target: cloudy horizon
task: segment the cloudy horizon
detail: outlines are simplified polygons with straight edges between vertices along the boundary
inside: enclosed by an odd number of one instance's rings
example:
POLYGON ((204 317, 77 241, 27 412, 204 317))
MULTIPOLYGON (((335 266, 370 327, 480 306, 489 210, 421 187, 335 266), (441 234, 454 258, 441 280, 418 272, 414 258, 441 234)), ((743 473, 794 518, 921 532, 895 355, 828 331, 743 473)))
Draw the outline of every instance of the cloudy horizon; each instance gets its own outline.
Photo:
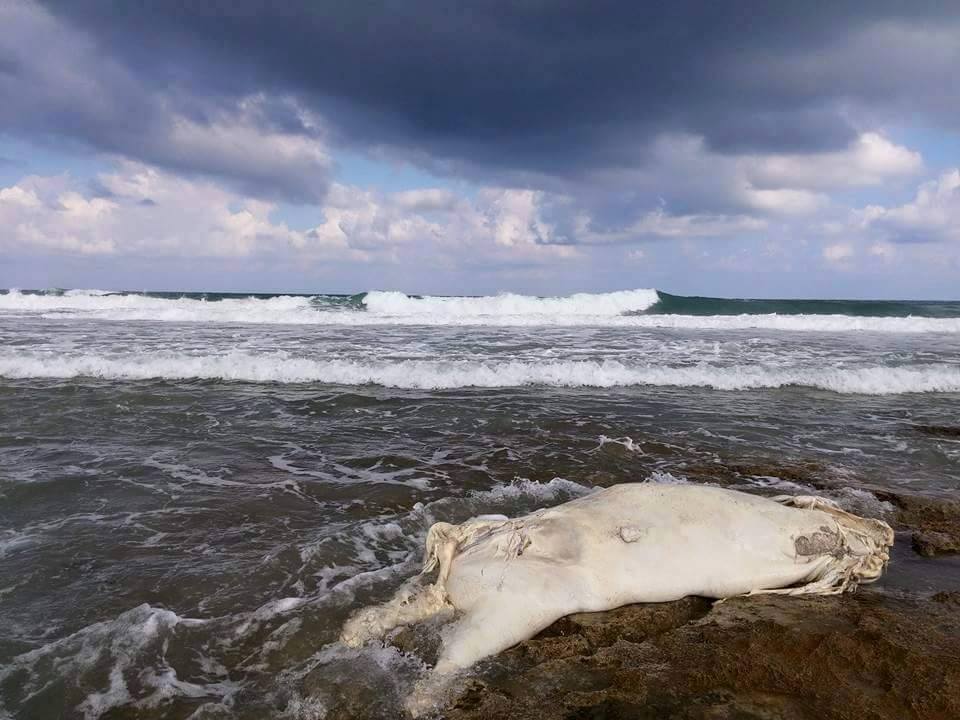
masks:
POLYGON ((11 0, 0 9, 0 287, 297 292, 356 292, 375 288, 439 294, 563 294, 655 286, 673 293, 726 296, 960 299, 960 98, 954 77, 960 64, 960 11, 932 3, 836 3, 818 12, 763 3, 674 3, 665 9, 630 3, 387 3, 233 3, 227 7, 146 2, 134 10, 99 1, 11 0))

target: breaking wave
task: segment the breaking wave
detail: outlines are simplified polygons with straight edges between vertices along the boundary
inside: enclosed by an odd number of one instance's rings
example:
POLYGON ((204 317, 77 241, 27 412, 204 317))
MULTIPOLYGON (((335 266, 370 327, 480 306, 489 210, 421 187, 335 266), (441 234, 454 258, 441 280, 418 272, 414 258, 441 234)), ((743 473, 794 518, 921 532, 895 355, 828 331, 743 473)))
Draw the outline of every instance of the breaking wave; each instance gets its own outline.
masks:
POLYGON ((34 648, 11 658, 0 670, 0 719, 11 717, 5 702, 21 717, 47 717, 52 697, 64 716, 96 720, 121 716, 186 717, 174 711, 190 704, 194 718, 232 717, 241 698, 247 717, 324 718, 326 703, 337 707, 342 686, 350 687, 373 674, 376 680, 404 690, 369 697, 371 706, 384 711, 370 717, 400 717, 397 697, 407 694, 424 667, 416 655, 380 646, 352 649, 329 641, 342 620, 337 609, 353 606, 358 598, 394 590, 398 581, 419 571, 419 558, 428 527, 440 519, 460 521, 493 510, 519 514, 593 492, 593 488, 558 477, 544 483, 517 476, 510 482, 456 496, 445 496, 394 515, 346 523, 335 539, 353 555, 350 565, 336 565, 323 551, 333 536, 326 534, 300 547, 301 572, 315 574, 319 585, 299 596, 277 595, 258 606, 201 618, 182 617, 175 611, 145 603, 80 628, 56 640, 37 639, 34 648), (327 684, 313 688, 307 700, 296 692, 304 671, 321 666, 327 684), (307 633, 317 650, 306 655, 298 652, 307 633), (270 662, 283 651, 285 665, 278 669, 270 662), (272 713, 263 710, 263 704, 281 701, 272 713))
POLYGON ((202 295, 162 296, 131 293, 109 293, 102 291, 73 291, 57 294, 10 291, 0 296, 0 312, 38 314, 47 319, 65 319, 69 318, 123 321, 304 324, 319 323, 325 321, 308 296, 280 295, 269 297, 221 297, 209 299, 202 295))
POLYGON ((740 390, 797 386, 845 393, 876 395, 931 392, 960 392, 960 365, 937 363, 907 366, 773 367, 756 364, 720 366, 702 363, 686 366, 662 366, 610 360, 577 360, 552 362, 451 360, 438 361, 416 360, 359 361, 342 359, 322 360, 292 357, 284 353, 254 354, 235 352, 224 354, 196 355, 155 354, 113 357, 94 355, 60 356, 25 353, 0 356, 0 378, 60 378, 89 377, 123 380, 213 380, 264 383, 314 383, 351 386, 376 385, 405 389, 503 388, 529 386, 580 387, 672 386, 740 390))
POLYGON ((733 330, 758 329, 819 332, 960 333, 960 303, 855 301, 747 300, 674 296, 650 288, 603 293, 548 297, 508 294, 474 297, 411 296, 398 292, 374 291, 352 295, 249 295, 214 293, 120 293, 98 290, 0 292, 0 313, 36 316, 46 319, 83 319, 185 323, 219 323, 320 325, 554 326, 589 326, 733 330))
POLYGON ((0 312, 31 313, 47 318, 85 318, 122 321, 202 322, 280 324, 337 324, 360 325, 396 324, 542 325, 599 323, 646 310, 658 301, 657 291, 651 289, 545 298, 511 294, 476 297, 456 297, 410 296, 397 292, 373 291, 357 295, 258 295, 246 296, 229 294, 109 293, 104 291, 30 292, 10 291, 0 295, 0 312))
POLYGON ((656 304, 659 299, 657 291, 650 288, 597 294, 581 293, 563 297, 540 297, 511 294, 475 297, 412 297, 399 292, 368 292, 362 302, 369 312, 377 315, 394 317, 415 316, 444 317, 452 319, 467 317, 484 317, 488 318, 530 316, 593 317, 615 317, 644 311, 656 304))

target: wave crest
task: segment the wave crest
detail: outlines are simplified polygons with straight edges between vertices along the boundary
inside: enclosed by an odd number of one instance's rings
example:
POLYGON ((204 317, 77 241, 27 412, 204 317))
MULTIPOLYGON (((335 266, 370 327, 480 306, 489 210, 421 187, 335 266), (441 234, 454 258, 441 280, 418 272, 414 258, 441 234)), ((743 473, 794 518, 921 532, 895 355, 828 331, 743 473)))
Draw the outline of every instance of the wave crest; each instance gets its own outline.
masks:
POLYGON ((650 288, 605 293, 544 297, 511 294, 471 297, 410 296, 399 292, 376 291, 355 295, 263 295, 111 293, 97 290, 44 292, 0 291, 0 313, 52 319, 88 319, 120 322, 137 321, 152 322, 287 325, 381 326, 595 327, 700 330, 764 330, 794 332, 960 333, 960 303, 880 303, 860 301, 774 301, 726 300, 672 296, 650 288))
POLYGON ((405 389, 503 388, 533 386, 602 388, 637 386, 703 387, 729 391, 796 386, 842 393, 877 395, 928 392, 960 392, 960 366, 947 364, 826 368, 778 368, 754 364, 723 366, 704 364, 676 367, 622 362, 617 360, 540 362, 455 360, 447 361, 405 360, 382 361, 320 360, 291 357, 285 354, 252 354, 238 352, 212 355, 142 355, 134 357, 82 356, 57 356, 24 354, 0 356, 0 377, 68 379, 79 376, 121 380, 215 380, 266 383, 316 383, 347 386, 376 385, 405 389))
POLYGON ((81 318, 118 321, 195 322, 287 324, 306 324, 323 321, 309 297, 286 295, 263 298, 247 297, 219 299, 215 301, 192 297, 160 297, 131 293, 107 293, 103 291, 72 291, 61 294, 37 294, 12 291, 0 296, 0 312, 39 314, 50 319, 81 318))
POLYGON ((461 297, 411 296, 398 292, 371 291, 364 296, 363 303, 369 312, 378 315, 397 317, 408 316, 422 316, 456 318, 485 318, 558 315, 569 317, 616 317, 632 312, 642 312, 656 304, 659 298, 657 291, 653 289, 639 289, 596 294, 582 293, 560 297, 539 297, 506 293, 494 296, 461 297))

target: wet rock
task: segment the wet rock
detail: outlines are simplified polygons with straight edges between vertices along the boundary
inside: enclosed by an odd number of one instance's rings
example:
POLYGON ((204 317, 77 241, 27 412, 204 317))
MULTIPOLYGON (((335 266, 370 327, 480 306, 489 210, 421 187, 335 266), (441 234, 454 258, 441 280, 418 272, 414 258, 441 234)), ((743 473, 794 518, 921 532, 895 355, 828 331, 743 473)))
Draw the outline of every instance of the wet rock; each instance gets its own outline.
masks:
POLYGON ((805 460, 790 460, 774 461, 767 459, 741 459, 710 463, 698 463, 686 464, 683 468, 683 474, 691 480, 699 482, 709 482, 721 485, 739 484, 748 478, 776 478, 795 483, 808 485, 815 488, 835 486, 837 483, 830 480, 830 468, 822 463, 805 460))
MULTIPOLYGON (((466 690, 439 716, 451 720, 487 720, 494 718, 561 720, 661 720, 735 720, 894 719, 943 720, 960 718, 960 593, 949 589, 931 593, 904 588, 890 592, 870 588, 836 597, 796 597, 762 596, 732 599, 715 605, 694 597, 673 603, 631 606, 604 613, 575 615, 562 619, 536 637, 482 664, 466 690)), ((825 466, 814 463, 739 462, 685 467, 683 472, 690 480, 735 484, 747 477, 774 476, 833 494, 851 485, 871 492, 879 501, 889 503, 885 517, 903 534, 912 538, 915 552, 927 556, 960 551, 960 502, 952 498, 923 496, 837 476, 825 466)), ((925 587, 943 568, 923 565, 925 587)), ((942 578, 941 587, 956 587, 942 578)))
POLYGON ((897 508, 893 526, 899 530, 909 530, 912 534, 911 539, 914 550, 925 557, 960 552, 960 501, 951 498, 935 497, 906 493, 900 493, 878 490, 874 493, 881 499, 891 502, 897 508))
POLYGON ((564 617, 539 634, 534 640, 549 645, 554 638, 576 638, 586 643, 586 647, 595 649, 610 646, 621 640, 638 643, 704 616, 711 610, 712 602, 703 598, 690 597, 674 602, 625 606, 605 613, 580 613, 564 617))
POLYGON ((911 540, 912 546, 917 553, 925 557, 933 557, 940 554, 960 552, 960 535, 952 533, 935 531, 921 531, 913 533, 911 540))
POLYGON ((878 491, 897 507, 897 520, 902 523, 917 527, 935 524, 960 523, 960 500, 946 497, 938 497, 906 493, 899 493, 878 491))
POLYGON ((941 591, 934 594, 930 599, 935 602, 954 606, 960 608, 960 592, 954 591, 941 591))
POLYGON ((960 717, 960 619, 951 592, 931 598, 899 599, 863 591, 856 595, 813 598, 766 596, 733 599, 716 605, 703 615, 706 601, 692 599, 656 605, 626 607, 612 612, 569 617, 491 662, 460 698, 441 715, 452 720, 486 720, 497 717, 550 720, 679 718, 697 720, 784 718, 914 718, 932 720, 960 717))

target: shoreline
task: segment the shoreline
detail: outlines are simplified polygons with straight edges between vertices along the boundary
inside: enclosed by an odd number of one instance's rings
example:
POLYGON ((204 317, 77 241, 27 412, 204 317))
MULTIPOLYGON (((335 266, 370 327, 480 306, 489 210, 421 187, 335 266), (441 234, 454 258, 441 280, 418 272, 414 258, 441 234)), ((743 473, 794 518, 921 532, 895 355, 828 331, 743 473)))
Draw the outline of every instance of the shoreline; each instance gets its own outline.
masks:
MULTIPOLYGON (((534 637, 474 667, 431 717, 452 720, 655 720, 666 717, 687 720, 797 720, 862 718, 934 720, 960 718, 960 503, 949 496, 890 489, 863 482, 821 476, 817 463, 771 466, 726 464, 726 474, 711 466, 712 482, 734 484, 745 475, 775 475, 825 492, 851 486, 872 493, 887 509, 884 515, 898 533, 890 564, 881 581, 838 596, 794 597, 767 595, 734 598, 716 603, 696 596, 665 603, 631 605, 600 613, 582 613, 564 617, 534 637)), ((397 650, 430 660, 437 647, 436 628, 401 628, 387 642, 397 650)), ((326 714, 329 720, 378 716, 364 696, 376 689, 359 685, 326 714)), ((323 679, 307 676, 302 685, 306 695, 323 679)), ((690 479, 703 480, 692 467, 690 479)))
MULTIPOLYGON (((440 715, 451 720, 479 720, 494 717, 569 720, 642 720, 657 718, 770 720, 810 718, 947 719, 960 717, 960 555, 960 501, 916 493, 896 492, 866 484, 859 485, 895 508, 890 518, 898 534, 891 563, 881 582, 835 597, 741 597, 714 604, 697 597, 659 605, 634 605, 603 613, 571 615, 491 662, 440 715)), ((823 490, 830 485, 794 468, 795 478, 823 490)), ((792 472, 777 467, 781 476, 792 472)))
POLYGON ((482 672, 440 716, 452 720, 477 720, 497 717, 568 720, 633 720, 660 718, 761 720, 814 718, 945 719, 960 717, 960 592, 942 592, 925 597, 893 596, 866 589, 837 597, 791 598, 768 595, 733 599, 714 605, 696 597, 659 605, 633 605, 605 613, 568 616, 534 638, 504 653, 496 668, 482 672))

